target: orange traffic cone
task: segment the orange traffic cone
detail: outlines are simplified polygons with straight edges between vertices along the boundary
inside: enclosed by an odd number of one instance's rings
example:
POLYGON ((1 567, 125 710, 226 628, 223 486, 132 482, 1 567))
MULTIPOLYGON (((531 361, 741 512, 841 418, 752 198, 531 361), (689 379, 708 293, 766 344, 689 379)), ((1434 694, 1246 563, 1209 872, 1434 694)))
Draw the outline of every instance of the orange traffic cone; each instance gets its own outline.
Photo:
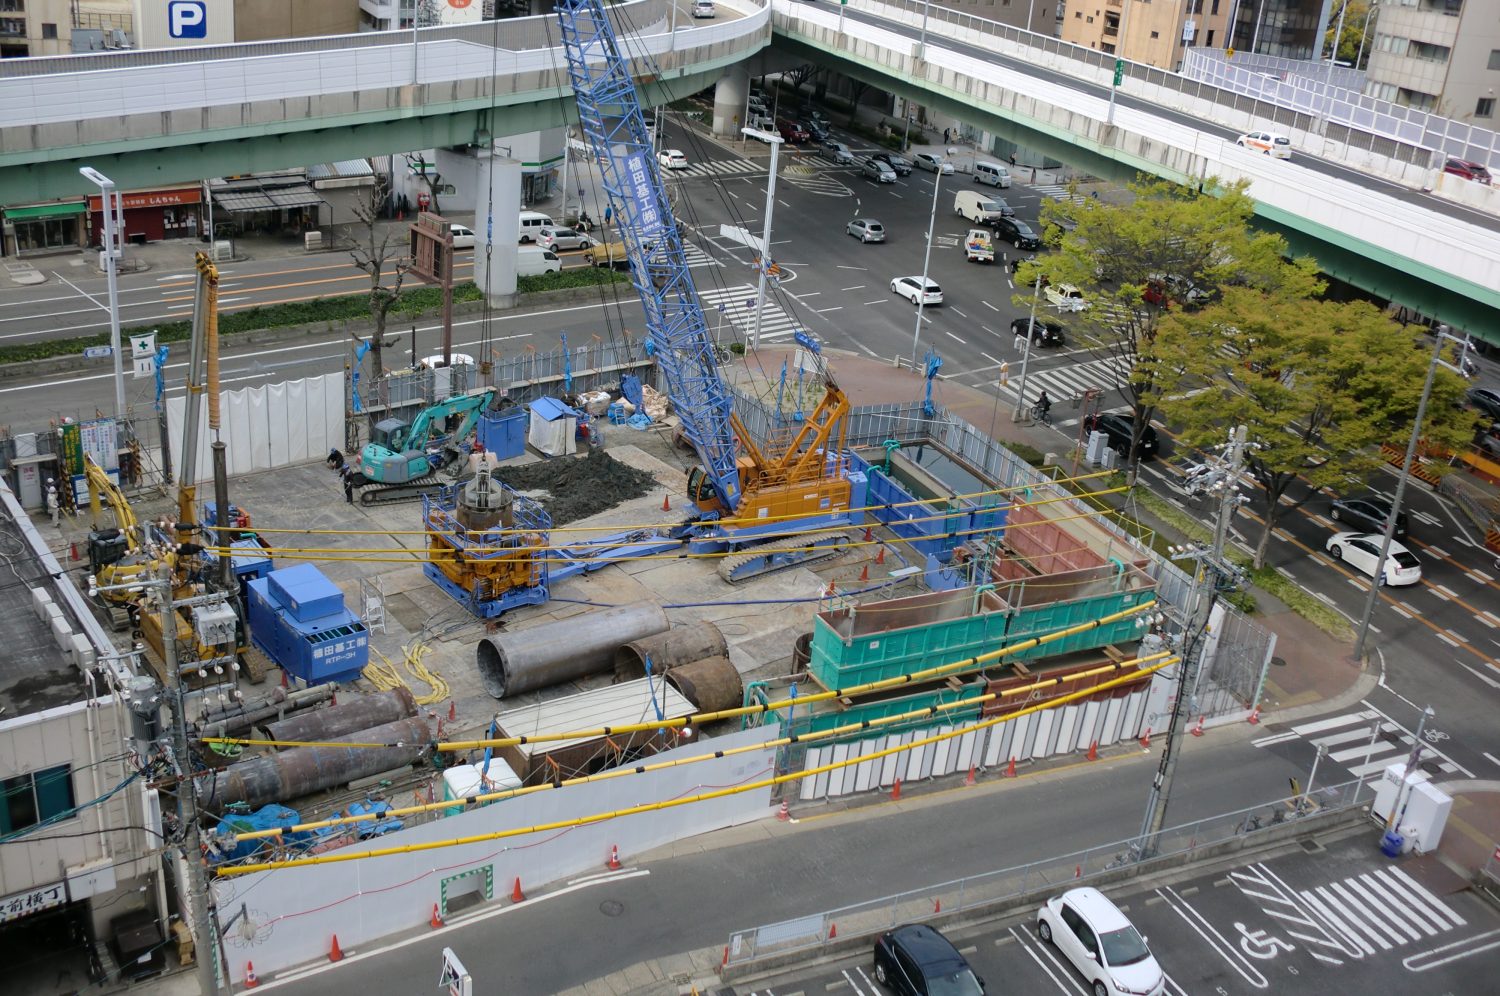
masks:
POLYGON ((1148 726, 1145 731, 1139 742, 1144 749, 1149 749, 1150 747, 1151 735, 1152 729, 1148 726))
POLYGON ((253 967, 253 962, 247 961, 246 974, 245 973, 244 985, 246 989, 254 988, 258 986, 259 982, 253 967))
POLYGON ((1092 761, 1097 759, 1097 741, 1092 741, 1086 756, 1088 760, 1092 761))
POLYGON ((779 821, 786 822, 790 820, 790 816, 788 803, 784 798, 777 814, 777 818, 779 821))
POLYGON ((670 501, 670 495, 664 495, 661 510, 665 512, 671 510, 670 501))
POLYGON ((725 945, 724 951, 721 962, 721 969, 727 965, 729 958, 729 946, 725 945))
MULTIPOLYGON (((873 541, 873 533, 872 528, 867 526, 863 535, 862 541, 867 543, 873 541)), ((77 559, 76 555, 73 559, 77 559)))
POLYGON ((449 723, 456 721, 456 703, 451 699, 447 717, 449 723))
POLYGON ((901 796, 901 780, 898 776, 894 781, 892 788, 890 797, 892 801, 899 801, 901 796))
POLYGON ((972 786, 976 784, 976 777, 975 766, 971 765, 968 771, 965 783, 966 786, 972 786))
POLYGON ((1013 755, 1009 760, 1007 768, 1005 772, 1005 777, 1011 778, 1016 777, 1016 759, 1013 755))
MULTIPOLYGON (((80 557, 78 551, 77 541, 75 540, 70 542, 70 560, 76 562, 80 560, 80 557)), ((868 534, 866 538, 868 539, 868 534)))
POLYGON ((1257 704, 1247 720, 1250 725, 1258 725, 1261 709, 1260 705, 1257 704))
POLYGON ((1204 735, 1204 727, 1205 717, 1201 715, 1197 723, 1190 731, 1191 735, 1200 737, 1204 735))
POLYGON ((831 921, 828 936, 829 940, 835 939, 837 935, 836 923, 831 921))
POLYGON ((445 924, 440 914, 438 904, 434 904, 429 924, 431 928, 436 929, 443 927, 445 924))
POLYGON ((337 934, 333 934, 332 942, 328 957, 330 962, 337 962, 343 960, 344 956, 339 944, 337 934))
POLYGON ((521 881, 518 876, 515 880, 511 897, 512 902, 517 903, 525 901, 525 897, 522 891, 521 881))
POLYGON ((940 898, 934 900, 934 909, 933 911, 934 915, 941 913, 941 902, 940 898))
POLYGON ((1081 864, 1079 865, 1075 865, 1075 879, 1081 878, 1081 864))
POLYGON ((611 852, 607 862, 607 867, 611 870, 619 870, 622 866, 619 857, 617 845, 612 845, 611 852))
POLYGON ((867 564, 862 567, 861 575, 860 573, 859 581, 864 582, 869 582, 869 566, 867 564))
POLYGON ((883 545, 878 550, 874 563, 877 565, 883 565, 885 558, 885 549, 883 545))

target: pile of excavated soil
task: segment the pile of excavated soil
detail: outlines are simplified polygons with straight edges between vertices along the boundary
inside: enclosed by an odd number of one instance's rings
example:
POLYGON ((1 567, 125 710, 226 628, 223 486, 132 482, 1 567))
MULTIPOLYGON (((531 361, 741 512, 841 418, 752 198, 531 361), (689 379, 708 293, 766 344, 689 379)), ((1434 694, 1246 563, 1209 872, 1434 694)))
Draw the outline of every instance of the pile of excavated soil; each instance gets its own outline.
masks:
POLYGON ((650 473, 633 468, 615 460, 604 450, 591 449, 585 457, 557 458, 520 466, 498 468, 498 476, 509 487, 529 495, 539 502, 551 517, 553 525, 560 526, 608 510, 623 502, 643 496, 659 484, 650 473))

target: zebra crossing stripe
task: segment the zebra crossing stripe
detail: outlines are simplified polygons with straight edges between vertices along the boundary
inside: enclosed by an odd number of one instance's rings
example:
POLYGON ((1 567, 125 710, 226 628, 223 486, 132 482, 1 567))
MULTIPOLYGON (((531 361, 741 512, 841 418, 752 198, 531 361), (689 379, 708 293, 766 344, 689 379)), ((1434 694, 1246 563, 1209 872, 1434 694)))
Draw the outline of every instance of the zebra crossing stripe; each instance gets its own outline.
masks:
POLYGON ((1451 922, 1453 927, 1465 926, 1467 921, 1408 875, 1403 869, 1391 868, 1386 870, 1393 888, 1406 890, 1415 902, 1423 904, 1436 912, 1440 918, 1451 922))
MULTIPOLYGON (((1302 893, 1302 898, 1322 917, 1341 934, 1356 945, 1365 955, 1373 955, 1376 949, 1368 943, 1361 934, 1354 930, 1337 915, 1331 907, 1337 907, 1341 913, 1345 911, 1328 897, 1326 888, 1320 886, 1317 890, 1302 893)), ((1388 943, 1385 948, 1389 948, 1388 943)))

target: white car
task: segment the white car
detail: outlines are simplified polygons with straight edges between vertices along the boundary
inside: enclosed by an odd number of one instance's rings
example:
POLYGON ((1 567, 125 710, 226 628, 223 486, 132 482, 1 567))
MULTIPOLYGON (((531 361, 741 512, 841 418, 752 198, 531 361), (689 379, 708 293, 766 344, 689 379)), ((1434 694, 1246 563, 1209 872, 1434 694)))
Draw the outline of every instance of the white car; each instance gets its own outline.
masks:
POLYGON ((1055 946, 1086 979, 1094 996, 1162 996, 1165 991, 1165 975, 1146 945, 1146 940, 1115 905, 1095 888, 1085 887, 1073 889, 1046 902, 1039 913, 1037 929, 1042 940, 1055 946))
POLYGON ((535 240, 537 246, 556 251, 562 250, 589 249, 594 245, 594 239, 571 228, 556 226, 544 226, 538 230, 535 240))
POLYGON ((924 288, 922 276, 904 276, 891 280, 890 291, 907 299, 914 305, 920 303, 924 306, 941 305, 943 301, 943 294, 939 285, 930 279, 926 279, 924 288))
POLYGON ((466 226, 458 224, 450 224, 450 231, 452 235, 454 249, 474 249, 476 244, 476 237, 474 232, 466 226))
POLYGON ((1236 140, 1236 145, 1280 159, 1291 159, 1291 144, 1289 138, 1283 135, 1267 132, 1251 132, 1239 136, 1236 140))
MULTIPOLYGON (((1324 547, 1334 560, 1343 562, 1372 579, 1378 575, 1376 570, 1382 538, 1380 534, 1356 532, 1339 532, 1329 538, 1324 547)), ((1422 576, 1420 562, 1414 554, 1400 542, 1393 539, 1389 546, 1382 576, 1377 583, 1382 585, 1397 586, 1413 585, 1420 582, 1422 576)))
POLYGON ((1076 286, 1069 284, 1049 285, 1045 288, 1044 293, 1049 303, 1060 311, 1079 312, 1089 309, 1090 305, 1076 286))
POLYGON ((715 18, 715 5, 714 0, 694 0, 691 13, 693 18, 704 18, 711 19, 715 18))
POLYGON ((855 165, 855 158, 846 144, 836 141, 829 141, 824 143, 824 149, 828 157, 832 159, 837 165, 855 165))
POLYGON ((912 157, 916 168, 946 175, 951 175, 955 171, 952 163, 947 161, 943 156, 926 153, 917 153, 912 157))
POLYGON ((660 166, 669 169, 688 169, 689 163, 686 157, 681 151, 674 149, 667 149, 658 153, 658 161, 660 166))

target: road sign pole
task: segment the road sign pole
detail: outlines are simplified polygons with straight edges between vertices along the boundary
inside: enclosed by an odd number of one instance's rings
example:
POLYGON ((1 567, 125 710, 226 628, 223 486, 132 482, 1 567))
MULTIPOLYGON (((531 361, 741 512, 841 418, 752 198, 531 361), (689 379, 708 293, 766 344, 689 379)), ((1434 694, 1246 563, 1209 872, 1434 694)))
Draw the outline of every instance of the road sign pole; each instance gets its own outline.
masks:
POLYGON ((1114 118, 1116 92, 1123 80, 1125 63, 1123 59, 1117 59, 1115 63, 1113 80, 1110 92, 1106 124, 1112 126, 1114 118))
POLYGON ((100 258, 106 269, 110 336, 115 392, 115 416, 122 421, 126 413, 119 313, 117 268, 121 252, 119 242, 122 237, 123 209, 122 200, 112 180, 90 167, 82 167, 79 171, 84 178, 100 188, 103 223, 103 245, 100 258))

